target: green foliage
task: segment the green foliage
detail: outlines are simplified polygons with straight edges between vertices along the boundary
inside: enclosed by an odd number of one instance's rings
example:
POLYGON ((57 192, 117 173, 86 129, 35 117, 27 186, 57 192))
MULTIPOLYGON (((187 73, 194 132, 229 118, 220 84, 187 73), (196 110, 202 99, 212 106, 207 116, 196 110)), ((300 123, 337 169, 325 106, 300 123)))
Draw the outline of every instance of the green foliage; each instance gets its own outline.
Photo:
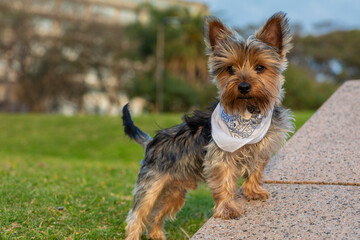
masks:
MULTIPOLYGON (((120 118, 87 116, 69 117, 50 115, 0 115, 0 163, 2 167, 0 171, 0 239, 124 239, 125 218, 132 204, 131 192, 135 183, 140 161, 144 155, 142 148, 124 136, 120 118)), ((191 237, 211 216, 213 203, 210 191, 205 184, 200 184, 197 190, 193 191, 188 194, 186 203, 174 222, 167 222, 165 226, 168 233, 168 239, 187 239, 185 232, 191 237)), ((144 115, 134 119, 140 128, 154 135, 159 126, 164 128, 180 123, 180 115, 170 114, 161 115, 144 115)), ((295 112, 298 128, 313 112, 295 112)))
POLYGON ((190 106, 196 105, 197 102, 199 102, 199 96, 194 88, 188 83, 176 77, 172 76, 167 76, 164 87, 164 92, 166 93, 164 97, 164 109, 167 111, 184 111, 190 106))
POLYGON ((314 74, 311 73, 311 71, 295 65, 289 65, 288 69, 284 72, 285 80, 284 86, 285 92, 285 97, 283 102, 284 106, 288 107, 291 109, 316 109, 320 107, 330 96, 337 88, 336 84, 328 82, 323 82, 321 83, 314 80, 314 74))
POLYGON ((145 98, 151 105, 155 104, 156 98, 156 85, 154 79, 154 74, 148 73, 149 74, 140 75, 136 75, 132 80, 127 82, 125 86, 125 91, 130 98, 141 96, 145 98))
POLYGON ((295 111, 294 114, 295 120, 295 124, 296 128, 295 131, 299 130, 305 123, 314 113, 314 111, 310 110, 304 110, 300 111, 295 111))
POLYGON ((356 79, 360 79, 360 57, 359 59, 360 51, 359 47, 360 37, 360 30, 352 30, 350 31, 335 31, 323 35, 315 36, 311 35, 303 37, 296 36, 294 40, 295 46, 290 55, 290 60, 293 60, 305 67, 312 70, 317 73, 321 73, 334 80, 340 83, 347 80, 356 79), (335 60, 339 65, 339 69, 334 69, 333 64, 335 60))
POLYGON ((125 30, 130 41, 132 49, 135 50, 130 57, 137 59, 145 59, 154 56, 156 51, 157 33, 159 24, 164 26, 165 47, 165 59, 167 62, 179 57, 187 59, 189 57, 194 58, 195 55, 198 55, 204 59, 203 52, 205 48, 203 41, 203 36, 201 30, 203 22, 203 16, 191 16, 187 9, 179 7, 174 7, 163 10, 156 9, 150 5, 146 4, 139 7, 138 11, 144 11, 145 8, 148 13, 150 18, 146 23, 136 22, 127 26, 125 30))
MULTIPOLYGON (((205 106, 209 100, 204 103, 204 96, 209 96, 209 93, 215 93, 214 88, 208 80, 207 61, 204 52, 205 46, 203 42, 202 28, 203 20, 203 16, 191 16, 189 12, 185 9, 179 8, 170 8, 163 11, 160 11, 148 5, 144 5, 138 9, 141 11, 145 8, 149 13, 150 18, 148 22, 143 24, 139 22, 128 26, 126 29, 131 47, 131 58, 147 62, 150 58, 155 60, 158 28, 161 26, 164 32, 165 43, 163 47, 164 49, 164 60, 165 64, 164 81, 165 100, 164 105, 165 111, 186 111, 195 106, 205 106), (205 94, 204 90, 208 91, 205 94)), ((154 76, 155 68, 157 63, 154 63, 146 73, 136 72, 135 77, 124 87, 131 97, 136 96, 144 96, 154 107, 155 103, 155 89, 154 76)))
MULTIPOLYGON (((206 108, 212 100, 212 96, 216 96, 216 87, 211 84, 207 84, 204 86, 192 84, 183 80, 177 76, 175 76, 166 72, 164 79, 164 112, 181 112, 188 111, 192 107, 197 107, 206 108)), ((138 76, 134 79, 126 84, 126 90, 127 94, 131 97, 141 96, 145 97, 150 104, 154 106, 156 99, 156 87, 153 75, 152 73, 141 76, 138 76)))

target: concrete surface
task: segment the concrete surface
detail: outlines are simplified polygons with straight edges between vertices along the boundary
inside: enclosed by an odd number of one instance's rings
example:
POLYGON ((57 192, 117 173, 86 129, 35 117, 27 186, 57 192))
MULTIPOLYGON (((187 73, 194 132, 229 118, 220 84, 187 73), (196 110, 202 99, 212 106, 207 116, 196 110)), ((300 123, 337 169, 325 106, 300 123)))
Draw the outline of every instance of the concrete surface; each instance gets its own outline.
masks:
POLYGON ((265 176, 264 180, 279 181, 312 181, 336 183, 360 183, 360 81, 348 81, 339 88, 287 143, 281 151, 273 157, 265 170, 265 176))
POLYGON ((271 192, 271 199, 266 201, 247 201, 243 196, 240 200, 243 204, 245 213, 241 218, 233 220, 226 220, 211 218, 191 239, 360 239, 360 189, 356 186, 309 185, 287 184, 266 184, 264 187, 271 192))

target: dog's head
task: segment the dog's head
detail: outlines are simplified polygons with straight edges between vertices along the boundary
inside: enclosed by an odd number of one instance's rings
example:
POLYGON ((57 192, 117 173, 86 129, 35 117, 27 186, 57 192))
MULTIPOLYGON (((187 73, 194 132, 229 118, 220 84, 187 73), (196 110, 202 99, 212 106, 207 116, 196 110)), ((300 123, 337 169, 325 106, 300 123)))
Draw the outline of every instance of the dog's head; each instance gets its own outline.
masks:
POLYGON ((290 41, 291 37, 288 26, 288 21, 284 13, 280 12, 270 17, 266 23, 252 36, 245 40, 236 32, 223 24, 218 18, 212 17, 206 17, 204 25, 204 36, 209 58, 209 64, 210 72, 218 88, 221 105, 227 113, 232 114, 244 113, 248 108, 254 108, 261 111, 265 116, 271 107, 280 103, 282 96, 282 87, 284 80, 282 73, 285 69, 287 65, 286 54, 291 47, 290 41))

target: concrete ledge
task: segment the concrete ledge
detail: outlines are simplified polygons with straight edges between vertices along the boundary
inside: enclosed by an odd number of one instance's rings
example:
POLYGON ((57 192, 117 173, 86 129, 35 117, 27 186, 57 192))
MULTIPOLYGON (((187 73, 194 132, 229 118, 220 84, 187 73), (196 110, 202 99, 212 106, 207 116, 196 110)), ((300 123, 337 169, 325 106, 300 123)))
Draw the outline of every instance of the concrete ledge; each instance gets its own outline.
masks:
POLYGON ((347 81, 339 88, 287 143, 282 150, 278 152, 270 162, 265 170, 265 175, 264 180, 271 181, 294 181, 340 183, 360 183, 360 81, 347 81))
POLYGON ((271 199, 266 201, 247 201, 243 196, 240 200, 244 207, 245 213, 241 218, 233 220, 224 220, 212 218, 190 239, 359 239, 360 233, 360 188, 355 186, 309 185, 267 184, 264 187, 271 192, 271 199))

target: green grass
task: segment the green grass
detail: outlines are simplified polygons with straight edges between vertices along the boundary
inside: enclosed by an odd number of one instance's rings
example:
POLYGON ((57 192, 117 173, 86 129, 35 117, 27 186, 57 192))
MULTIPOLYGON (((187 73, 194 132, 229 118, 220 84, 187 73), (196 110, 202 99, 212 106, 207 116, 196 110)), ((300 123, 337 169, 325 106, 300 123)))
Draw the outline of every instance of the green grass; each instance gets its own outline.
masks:
POLYGON ((294 113, 295 119, 296 131, 314 114, 314 111, 312 110, 304 110, 302 111, 295 111, 294 113))
MULTIPOLYGON (((131 194, 139 168, 139 163, 143 156, 142 148, 124 136, 120 118, 88 116, 67 117, 52 115, 0 115, 0 239, 120 239, 124 238, 125 218, 131 206, 132 198, 131 194)), ((210 192, 204 184, 200 184, 199 188, 188 195, 186 203, 174 222, 167 222, 165 227, 167 231, 169 239, 187 239, 186 235, 192 236, 211 215, 211 210, 213 203, 210 192)), ((144 130, 154 135, 155 131, 161 127, 168 127, 180 122, 180 115, 174 114, 165 114, 161 115, 146 115, 133 119, 144 130)), ((314 112, 296 112, 297 126, 302 125, 314 112)))

